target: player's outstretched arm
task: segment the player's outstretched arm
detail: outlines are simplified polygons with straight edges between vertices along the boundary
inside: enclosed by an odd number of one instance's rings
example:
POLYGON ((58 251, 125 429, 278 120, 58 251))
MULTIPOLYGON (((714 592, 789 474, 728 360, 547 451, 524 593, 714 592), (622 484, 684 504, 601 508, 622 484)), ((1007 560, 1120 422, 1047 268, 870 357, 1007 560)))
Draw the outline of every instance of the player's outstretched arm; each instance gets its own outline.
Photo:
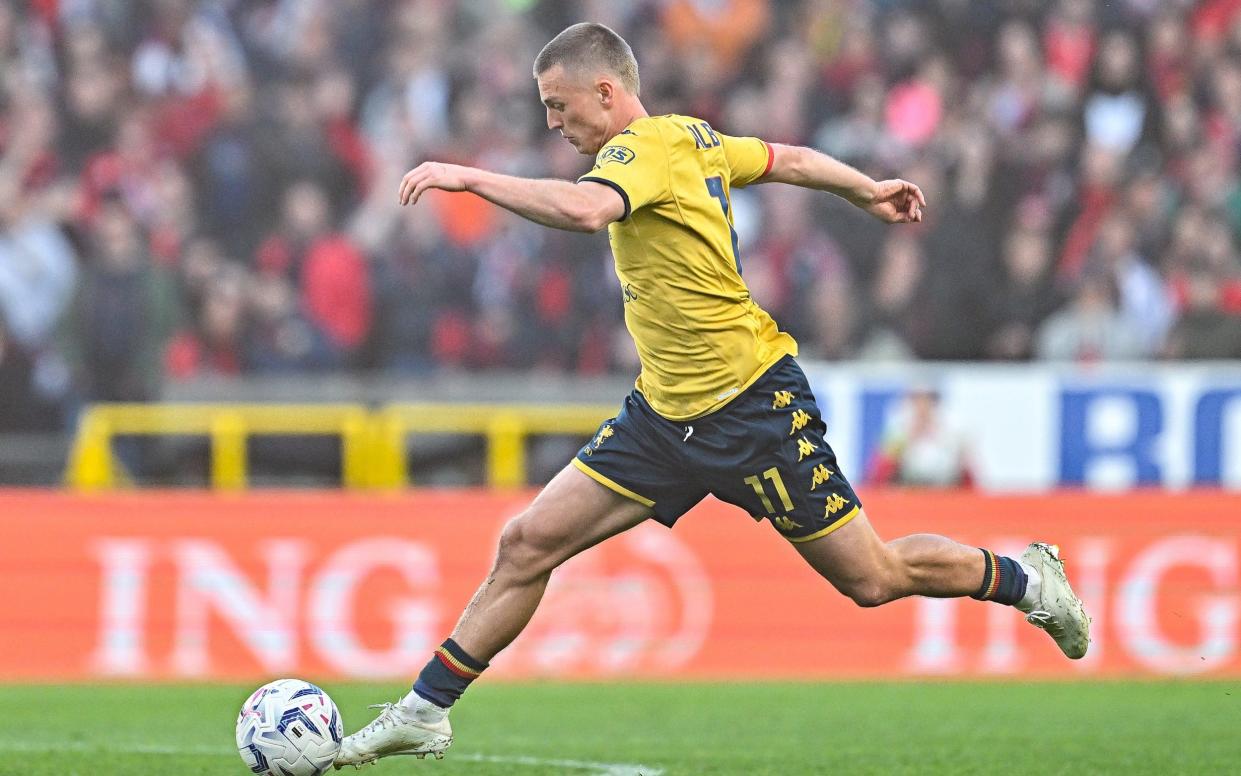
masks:
POLYGON ((406 174, 402 179, 399 191, 399 204, 413 206, 427 189, 441 189, 447 191, 470 191, 527 219, 543 225, 571 231, 596 232, 624 216, 625 206, 621 196, 608 186, 590 182, 576 183, 564 180, 520 178, 464 166, 435 162, 425 162, 406 174))
POLYGON ((888 223, 909 223, 922 221, 922 210, 926 205, 925 197, 915 184, 899 179, 875 181, 863 173, 827 155, 806 147, 772 144, 773 153, 772 167, 761 182, 780 182, 827 191, 837 195, 888 223))

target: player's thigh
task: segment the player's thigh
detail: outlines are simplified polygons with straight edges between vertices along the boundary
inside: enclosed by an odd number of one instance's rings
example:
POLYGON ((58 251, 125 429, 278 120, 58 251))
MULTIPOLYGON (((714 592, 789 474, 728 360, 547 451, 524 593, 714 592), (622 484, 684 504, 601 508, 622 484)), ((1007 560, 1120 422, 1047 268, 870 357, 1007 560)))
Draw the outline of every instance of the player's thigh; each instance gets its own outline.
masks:
POLYGON ((625 399, 617 416, 604 422, 593 437, 577 453, 572 465, 602 486, 651 508, 655 520, 671 528, 680 517, 707 495, 709 489, 696 478, 689 451, 693 446, 692 435, 683 424, 666 419, 656 413, 638 392, 634 391, 625 399))
MULTIPOLYGON (((857 515, 837 529, 817 539, 805 542, 793 542, 793 546, 806 562, 839 591, 849 596, 866 599, 871 588, 882 587, 892 564, 891 554, 885 542, 881 540, 871 525, 865 512, 860 509, 857 515)), ((880 596, 876 589, 875 596, 880 596)))
POLYGON ((511 564, 535 573, 546 573, 574 555, 649 518, 652 514, 651 508, 602 485, 570 464, 561 470, 524 511, 507 524, 502 535, 497 563, 511 564))

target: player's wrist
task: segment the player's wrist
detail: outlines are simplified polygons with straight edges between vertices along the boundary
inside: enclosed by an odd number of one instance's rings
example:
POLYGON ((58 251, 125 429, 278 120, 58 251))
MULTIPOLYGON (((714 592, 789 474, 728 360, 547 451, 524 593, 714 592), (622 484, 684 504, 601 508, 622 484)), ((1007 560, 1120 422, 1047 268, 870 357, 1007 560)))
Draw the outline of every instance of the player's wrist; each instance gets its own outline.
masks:
POLYGON ((867 178, 860 182, 852 189, 848 198, 850 202, 859 207, 867 207, 871 205, 875 202, 878 195, 878 183, 871 179, 867 178))

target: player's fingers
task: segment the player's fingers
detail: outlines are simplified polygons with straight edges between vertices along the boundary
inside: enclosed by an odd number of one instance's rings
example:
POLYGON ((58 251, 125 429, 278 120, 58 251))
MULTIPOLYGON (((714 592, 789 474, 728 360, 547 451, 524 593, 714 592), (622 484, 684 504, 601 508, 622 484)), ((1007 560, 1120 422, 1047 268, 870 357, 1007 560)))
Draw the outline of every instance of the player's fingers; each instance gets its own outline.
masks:
POLYGON ((406 175, 402 182, 399 200, 402 205, 409 204, 410 196, 419 181, 426 177, 426 171, 421 165, 406 175))
POLYGON ((406 195, 410 179, 417 171, 417 167, 407 172, 402 178, 398 187, 398 202, 403 205, 405 202, 406 195))
POLYGON ((907 222, 912 219, 914 202, 910 196, 902 189, 894 198, 893 205, 897 215, 901 218, 901 222, 907 222))
POLYGON ((908 185, 920 206, 921 207, 925 207, 927 203, 924 195, 920 188, 915 184, 909 183, 908 185))
POLYGON ((424 191, 432 186, 433 181, 430 176, 425 176, 415 186, 410 195, 408 204, 414 206, 424 191))
POLYGON ((418 185, 427 178, 427 174, 423 173, 413 177, 405 184, 403 193, 402 204, 406 205, 413 204, 412 196, 418 185))
POLYGON ((897 195, 901 204, 902 208, 908 208, 915 204, 916 197, 912 189, 912 185, 904 181, 899 181, 899 186, 897 195))
POLYGON ((406 174, 402 181, 400 196, 400 201, 401 205, 410 204, 410 196, 418 183, 431 175, 432 169, 430 163, 424 162, 406 174))

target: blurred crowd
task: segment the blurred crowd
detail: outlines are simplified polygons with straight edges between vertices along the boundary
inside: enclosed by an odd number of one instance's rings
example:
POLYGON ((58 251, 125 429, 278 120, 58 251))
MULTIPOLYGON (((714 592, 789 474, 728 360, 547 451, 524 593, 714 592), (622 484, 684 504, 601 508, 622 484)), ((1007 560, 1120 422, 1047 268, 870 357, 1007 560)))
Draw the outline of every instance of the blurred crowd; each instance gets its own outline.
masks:
POLYGON ((650 113, 688 112, 729 133, 814 146, 878 177, 901 176, 922 185, 930 204, 922 225, 889 229, 830 197, 773 185, 733 192, 744 273, 754 295, 801 343, 803 355, 828 359, 1064 360, 1241 358, 1241 166, 1241 0, 633 0, 33 0, 0 2, 0 427, 56 426, 65 407, 79 401, 153 399, 165 382, 203 376, 346 370, 424 374, 435 370, 501 368, 587 374, 636 371, 605 238, 534 227, 470 195, 433 193, 416 208, 396 207, 397 181, 422 159, 462 162, 525 176, 577 177, 590 164, 546 128, 530 66, 542 44, 568 23, 602 21, 628 37, 640 61, 643 99, 650 113))

